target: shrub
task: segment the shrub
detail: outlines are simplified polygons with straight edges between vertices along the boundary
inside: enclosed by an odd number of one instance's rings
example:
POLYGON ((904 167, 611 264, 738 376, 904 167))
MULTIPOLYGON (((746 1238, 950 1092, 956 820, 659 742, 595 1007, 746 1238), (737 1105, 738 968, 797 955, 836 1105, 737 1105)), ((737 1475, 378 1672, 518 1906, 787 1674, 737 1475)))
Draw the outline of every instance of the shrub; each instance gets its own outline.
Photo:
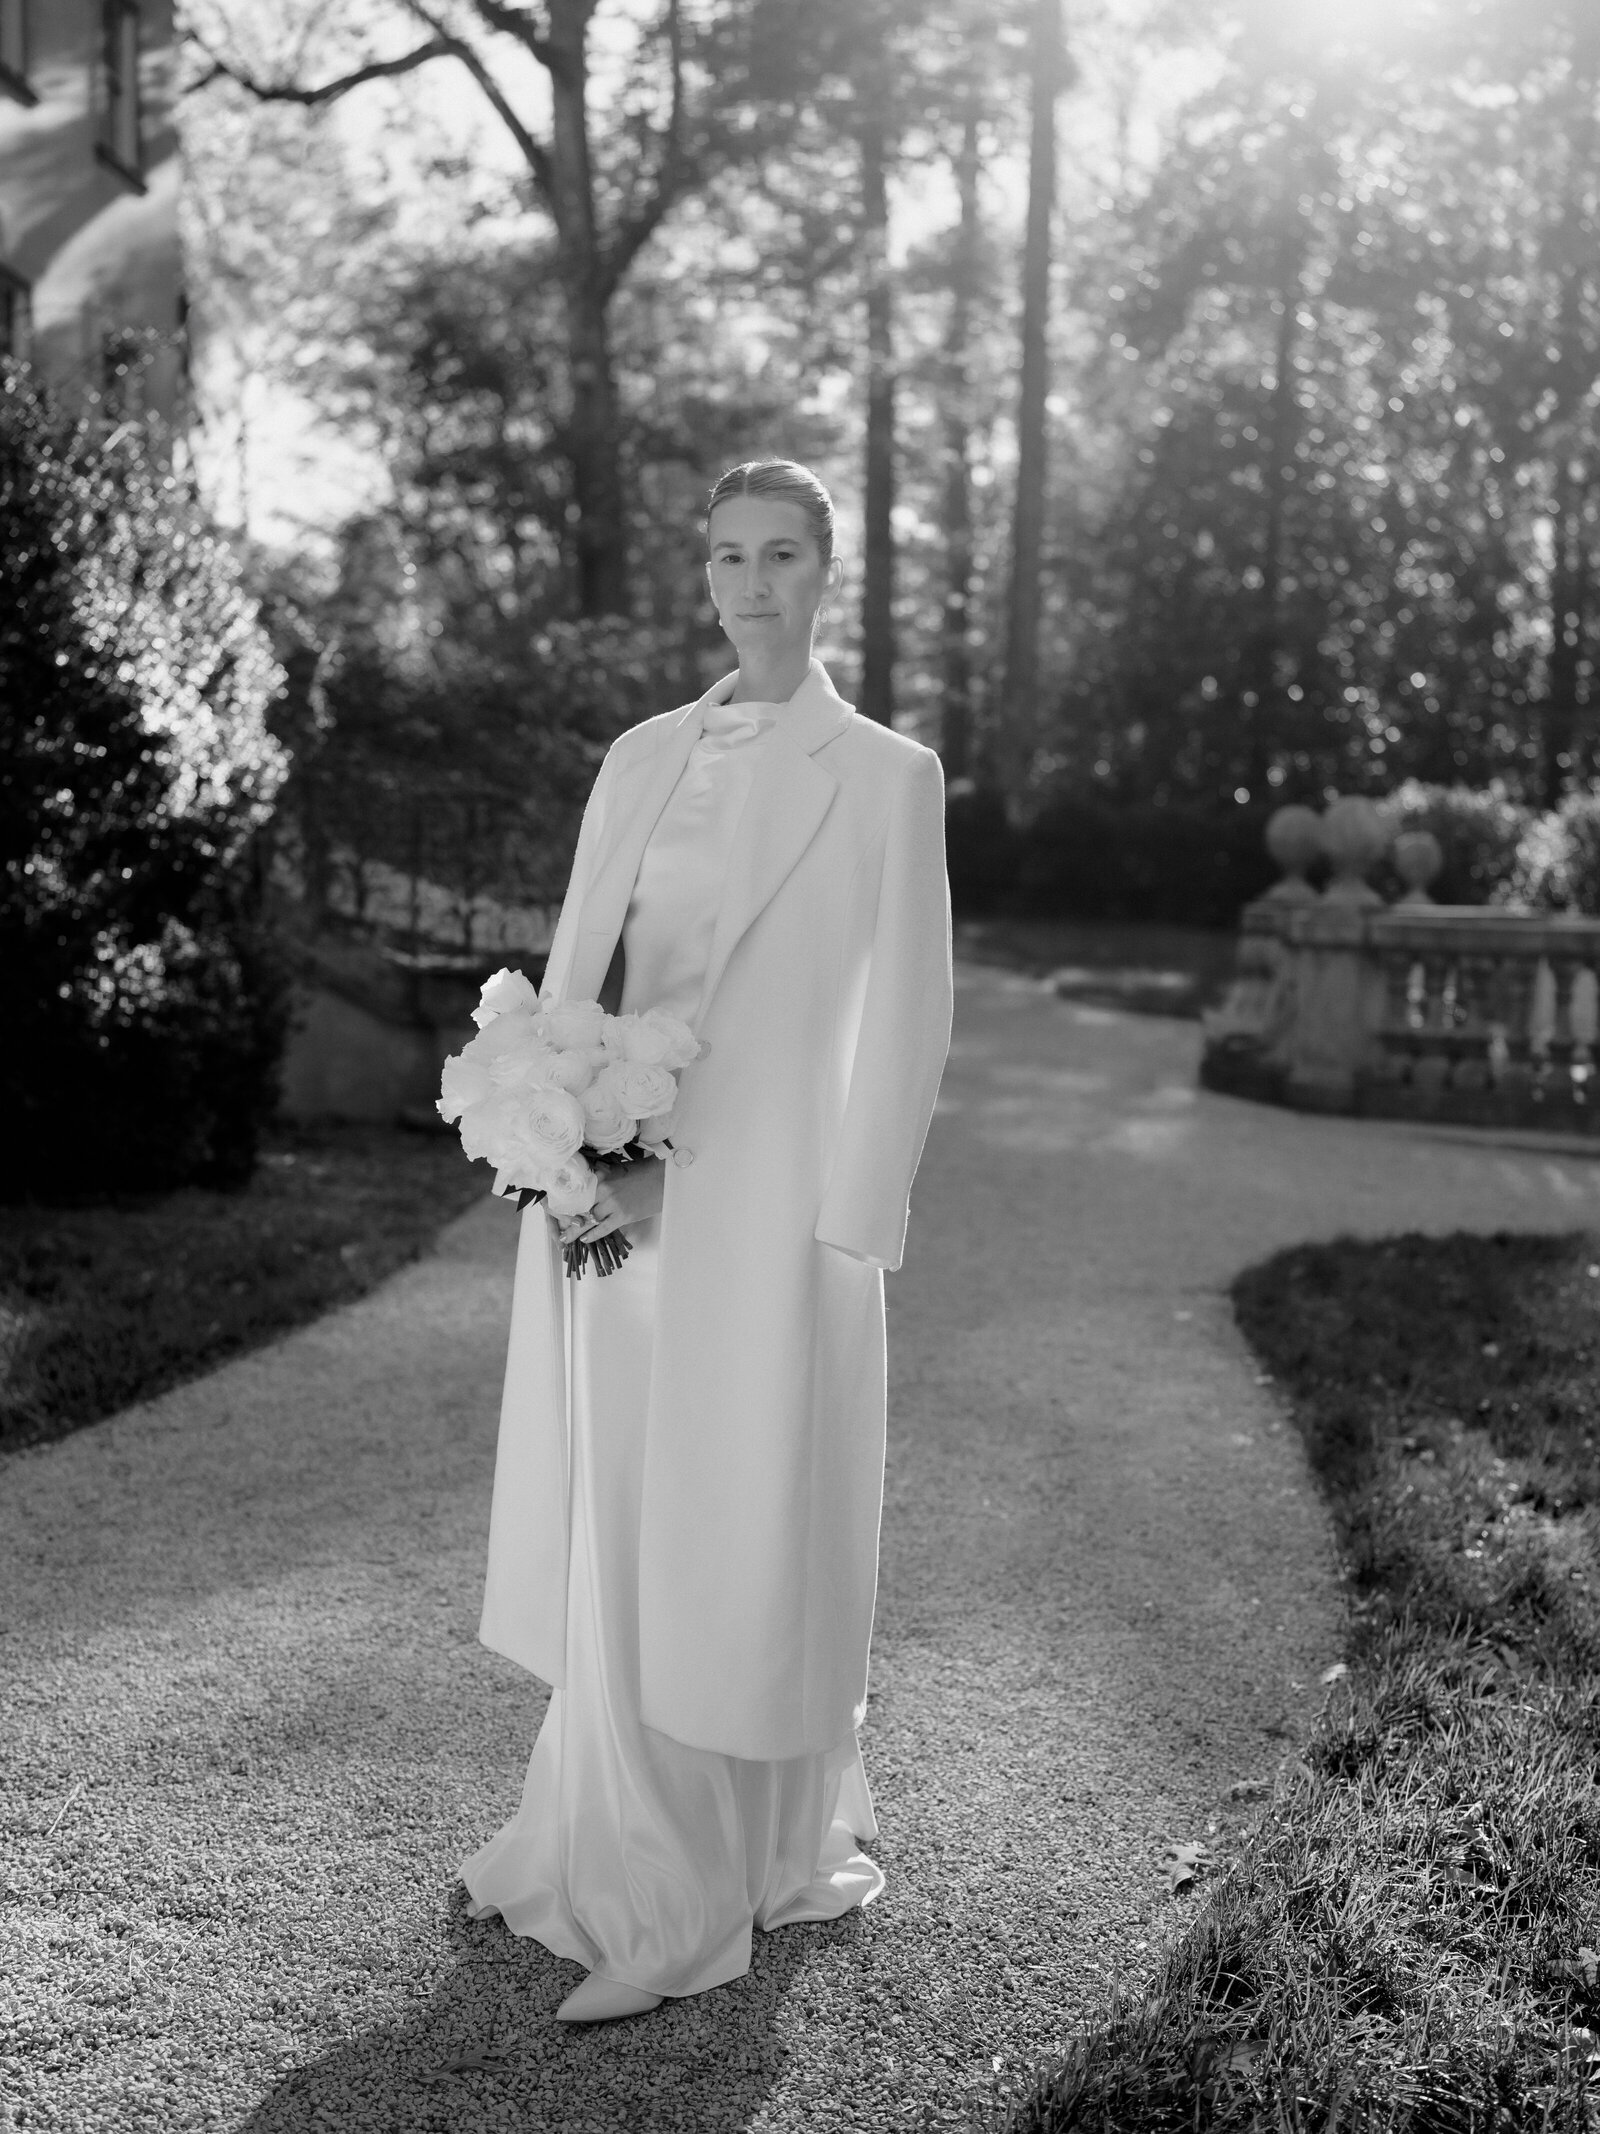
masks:
POLYGON ((1017 866, 1017 840, 998 792, 970 787, 951 793, 946 809, 946 851, 953 909, 962 916, 991 916, 1005 904, 1014 886, 1017 866))
POLYGON ((262 911, 251 846, 282 772, 262 717, 280 677, 232 559, 135 423, 107 432, 91 414, 70 422, 52 410, 20 366, 0 368, 0 965, 8 975, 8 1041, 0 1061, 0 1196, 164 1187, 192 1178, 234 1183, 249 1172, 258 1128, 269 1110, 285 1022, 285 991, 262 911))
POLYGON ((510 907, 557 903, 561 897, 583 807, 604 752, 620 730, 664 708, 663 673, 671 664, 659 634, 612 618, 486 632, 480 622, 442 619, 407 645, 394 644, 394 615, 404 609, 405 591, 351 570, 331 596, 285 578, 272 590, 268 610, 289 683, 273 712, 274 731, 290 753, 291 767, 276 810, 272 839, 314 925, 340 902, 364 912, 368 871, 386 869, 446 891, 466 913, 480 896, 510 907))
POLYGON ((1067 791, 1050 799, 1016 839, 1014 875, 1004 908, 1018 916, 1179 923, 1216 927, 1231 926, 1243 904, 1269 887, 1276 871, 1263 846, 1264 811, 1232 805, 1213 809, 1148 802, 1121 803, 1096 795, 1067 791))
POLYGON ((1571 907, 1588 916, 1600 915, 1600 789, 1591 788, 1570 793, 1556 809, 1531 820, 1518 852, 1514 886, 1516 894, 1538 910, 1559 910, 1571 907))

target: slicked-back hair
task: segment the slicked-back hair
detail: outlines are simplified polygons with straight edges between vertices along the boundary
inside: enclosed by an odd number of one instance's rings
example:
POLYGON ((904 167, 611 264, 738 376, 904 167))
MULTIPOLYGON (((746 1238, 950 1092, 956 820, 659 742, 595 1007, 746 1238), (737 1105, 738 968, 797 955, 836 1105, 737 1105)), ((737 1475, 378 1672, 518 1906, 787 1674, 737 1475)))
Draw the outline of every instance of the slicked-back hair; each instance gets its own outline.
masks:
POLYGON ((834 508, 828 489, 810 469, 799 463, 777 457, 742 463, 724 473, 712 489, 706 510, 706 527, 708 542, 711 516, 717 505, 734 497, 747 495, 797 505, 804 513, 824 565, 831 562, 834 551, 834 508))

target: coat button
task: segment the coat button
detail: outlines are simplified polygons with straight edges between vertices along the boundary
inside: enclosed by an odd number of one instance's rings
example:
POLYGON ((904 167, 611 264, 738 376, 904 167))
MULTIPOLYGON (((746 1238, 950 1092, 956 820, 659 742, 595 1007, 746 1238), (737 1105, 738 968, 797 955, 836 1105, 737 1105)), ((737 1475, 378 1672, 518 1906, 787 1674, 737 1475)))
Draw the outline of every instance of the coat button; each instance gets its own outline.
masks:
POLYGON ((692 1164, 695 1159, 693 1150, 684 1147, 676 1147, 672 1152, 672 1161, 680 1167, 686 1167, 692 1164))

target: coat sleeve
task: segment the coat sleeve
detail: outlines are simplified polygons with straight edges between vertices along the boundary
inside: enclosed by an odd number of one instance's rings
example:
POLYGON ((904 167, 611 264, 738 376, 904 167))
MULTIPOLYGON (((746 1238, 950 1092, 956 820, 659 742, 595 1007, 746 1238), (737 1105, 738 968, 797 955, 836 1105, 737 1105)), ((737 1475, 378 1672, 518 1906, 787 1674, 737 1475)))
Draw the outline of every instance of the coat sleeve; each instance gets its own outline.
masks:
POLYGON ((814 1234, 817 1240, 890 1272, 902 1263, 910 1191, 929 1125, 950 1041, 952 1009, 951 914, 945 860, 942 768, 934 752, 921 749, 900 782, 889 816, 865 994, 839 1139, 814 1234))
POLYGON ((615 751, 614 747, 603 760, 585 806, 568 881, 554 934, 547 952, 543 979, 540 989, 541 998, 547 1002, 562 996, 576 943, 577 924, 585 889, 595 865, 603 827, 606 795, 615 751))

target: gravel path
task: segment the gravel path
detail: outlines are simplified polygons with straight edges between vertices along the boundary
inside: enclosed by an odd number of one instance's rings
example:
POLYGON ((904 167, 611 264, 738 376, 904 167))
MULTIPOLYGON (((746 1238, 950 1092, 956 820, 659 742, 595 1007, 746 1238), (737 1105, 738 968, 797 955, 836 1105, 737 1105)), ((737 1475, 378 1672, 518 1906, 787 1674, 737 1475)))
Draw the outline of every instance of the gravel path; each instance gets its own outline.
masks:
POLYGON ((434 1256, 320 1324, 64 1443, 0 1463, 0 2125, 100 2134, 310 2130, 681 2129, 687 2134, 955 2126, 1099 2009, 1113 1980, 1140 1977, 1188 1914, 1159 1874, 1164 1841, 1204 1837, 1223 1852, 1248 1813, 1228 1792, 1264 1778, 1305 1725, 1340 1637, 1336 1568, 1299 1452, 1233 1329, 1223 1289, 1237 1268, 1292 1239, 1413 1228, 1571 1227, 1600 1217, 1600 1163, 1458 1136, 1284 1115, 1195 1093, 1193 1026, 1066 1005, 1026 978, 962 969, 955 1048, 917 1196, 908 1268, 890 1282, 893 1389, 880 1608, 866 1744, 889 1888, 871 1912, 761 1938, 747 1979, 639 2022, 570 2034, 550 2019, 577 1970, 464 1915, 454 1865, 513 1809, 542 1700, 534 1684, 474 1642, 513 1237, 507 1212, 487 1202, 449 1228, 434 1256))

